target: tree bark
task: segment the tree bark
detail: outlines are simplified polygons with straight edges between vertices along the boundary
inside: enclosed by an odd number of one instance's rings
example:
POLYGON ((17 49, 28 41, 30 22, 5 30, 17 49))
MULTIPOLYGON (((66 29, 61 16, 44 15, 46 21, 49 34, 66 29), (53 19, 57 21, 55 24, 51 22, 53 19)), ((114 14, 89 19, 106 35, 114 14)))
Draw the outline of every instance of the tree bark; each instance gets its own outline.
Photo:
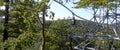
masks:
MULTIPOLYGON (((8 5, 9 1, 10 0, 3 0, 6 2, 5 9, 6 12, 5 17, 4 25, 4 29, 3 34, 4 32, 3 37, 3 42, 6 42, 4 41, 8 39, 8 25, 9 13, 9 3, 8 5)), ((7 50, 7 48, 4 48, 4 50, 7 50)))
MULTIPOLYGON (((7 28, 8 24, 9 14, 9 5, 7 4, 5 5, 5 9, 6 13, 5 16, 4 27, 5 27, 3 33, 4 31, 3 37, 3 41, 7 40, 8 38, 8 26, 7 28)), ((9 3, 9 0, 4 0, 6 1, 4 2, 9 3)))
POLYGON ((43 10, 43 14, 42 17, 43 15, 42 21, 43 19, 42 28, 42 43, 41 50, 45 50, 45 42, 46 44, 45 35, 45 12, 46 8, 45 7, 47 6, 44 6, 43 10))

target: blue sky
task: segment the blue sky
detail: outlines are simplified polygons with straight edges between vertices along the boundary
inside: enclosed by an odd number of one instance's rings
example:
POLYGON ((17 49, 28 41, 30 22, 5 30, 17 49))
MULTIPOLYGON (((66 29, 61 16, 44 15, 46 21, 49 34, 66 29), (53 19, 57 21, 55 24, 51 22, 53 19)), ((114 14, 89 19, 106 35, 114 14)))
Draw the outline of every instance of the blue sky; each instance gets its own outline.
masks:
MULTIPOLYGON (((61 19, 65 18, 72 17, 72 14, 65 8, 59 4, 55 2, 52 2, 51 6, 50 11, 53 11, 55 14, 55 19, 54 17, 55 20, 59 18, 61 19)), ((73 12, 82 17, 86 19, 90 19, 92 16, 91 12, 92 14, 92 11, 91 10, 85 9, 80 8, 82 9, 76 9, 71 7, 75 6, 71 3, 64 3, 67 7, 71 9, 73 12)))

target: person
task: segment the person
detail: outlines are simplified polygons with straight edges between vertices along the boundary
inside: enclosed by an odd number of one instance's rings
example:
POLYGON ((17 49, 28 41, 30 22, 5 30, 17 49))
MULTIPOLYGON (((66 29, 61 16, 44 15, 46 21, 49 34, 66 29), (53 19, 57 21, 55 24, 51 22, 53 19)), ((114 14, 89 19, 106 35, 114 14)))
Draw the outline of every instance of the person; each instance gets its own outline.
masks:
POLYGON ((72 21, 72 25, 75 25, 76 23, 75 17, 73 17, 72 21))

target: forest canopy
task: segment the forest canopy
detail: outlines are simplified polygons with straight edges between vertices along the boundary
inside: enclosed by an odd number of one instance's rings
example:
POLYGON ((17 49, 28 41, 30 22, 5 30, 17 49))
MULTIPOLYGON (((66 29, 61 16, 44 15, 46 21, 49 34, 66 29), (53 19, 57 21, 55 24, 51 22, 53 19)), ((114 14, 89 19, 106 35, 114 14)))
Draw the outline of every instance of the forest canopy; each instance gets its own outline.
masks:
MULTIPOLYGON (((74 19, 79 16, 75 14, 74 11, 71 10, 62 2, 66 3, 70 2, 72 3, 75 1, 73 0, 0 0, 0 50, 72 50, 77 46, 80 50, 80 48, 85 49, 89 47, 101 49, 105 48, 105 50, 109 50, 113 47, 115 50, 116 48, 119 50, 120 48, 120 42, 117 40, 112 39, 112 35, 111 37, 109 34, 114 34, 120 33, 119 29, 120 25, 119 23, 119 19, 114 15, 116 17, 112 17, 106 11, 106 14, 103 16, 107 16, 104 18, 100 17, 100 21, 97 21, 98 18, 95 17, 96 13, 94 13, 92 20, 82 20, 74 19), (54 18, 56 14, 54 11, 49 11, 50 7, 51 8, 49 4, 50 2, 51 1, 56 2, 65 8, 69 11, 70 11, 73 16, 71 17, 73 18, 54 20, 54 18), (101 39, 102 35, 106 35, 108 38, 102 38, 101 39), (52 20, 46 20, 46 17, 48 17, 52 20), (72 35, 78 35, 73 37, 72 36, 72 35), (4 7, 4 9, 1 9, 1 7, 4 7), (77 36, 82 36, 77 38, 76 38, 77 36), (97 38, 93 38, 97 36, 99 37, 97 38), (104 33, 108 33, 108 34, 103 34, 104 33), (110 16, 109 18, 106 17, 110 16), (81 43, 84 42, 85 40, 85 43, 81 43), (78 45, 81 44, 81 46, 78 45), (108 24, 111 23, 113 24, 108 24), (83 37, 85 38, 80 38, 83 37), (109 21, 111 22, 108 22, 109 21), (86 33, 88 34, 85 34, 86 33), (93 34, 90 34, 91 33, 93 34), (92 36, 93 35, 95 36, 92 36), (90 38, 92 39, 89 39, 90 38)), ((110 13, 118 8, 119 8, 120 2, 119 0, 79 0, 73 5, 75 6, 74 9, 79 9, 84 8, 84 9, 88 8, 92 8, 92 11, 103 8, 104 10, 104 8, 111 11, 110 13)), ((63 9, 62 11, 64 12, 63 9)), ((52 5, 52 2, 51 3, 52 5)), ((115 37, 116 39, 116 36, 115 37)))

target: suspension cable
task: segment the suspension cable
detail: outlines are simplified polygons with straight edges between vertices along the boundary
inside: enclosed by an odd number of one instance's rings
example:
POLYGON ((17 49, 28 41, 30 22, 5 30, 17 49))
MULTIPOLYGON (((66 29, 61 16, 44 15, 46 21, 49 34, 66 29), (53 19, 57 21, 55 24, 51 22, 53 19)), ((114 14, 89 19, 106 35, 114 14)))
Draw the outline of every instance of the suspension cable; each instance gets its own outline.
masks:
POLYGON ((56 0, 54 0, 55 2, 63 6, 64 7, 73 14, 77 17, 85 21, 91 21, 89 20, 88 20, 77 15, 71 10, 69 8, 58 1, 56 0))

